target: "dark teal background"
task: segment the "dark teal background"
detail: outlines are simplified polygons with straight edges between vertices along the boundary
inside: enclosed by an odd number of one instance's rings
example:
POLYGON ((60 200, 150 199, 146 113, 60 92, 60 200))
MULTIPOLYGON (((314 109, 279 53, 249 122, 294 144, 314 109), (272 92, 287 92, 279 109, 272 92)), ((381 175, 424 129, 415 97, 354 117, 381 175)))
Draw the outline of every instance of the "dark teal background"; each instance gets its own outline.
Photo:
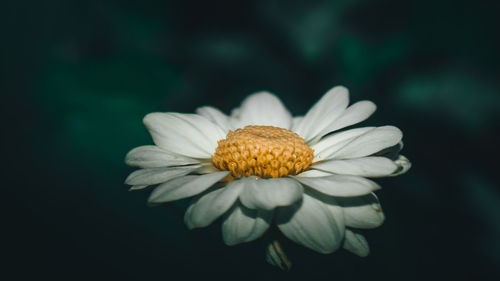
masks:
POLYGON ((498 182, 499 113, 500 108, 499 1, 402 1, 398 0, 316 1, 59 1, 12 1, 2 4, 2 85, 3 129, 3 220, 5 273, 14 274, 12 280, 377 280, 497 280, 500 257, 500 192, 498 182), (321 255, 290 243, 284 244, 295 266, 290 273, 283 273, 265 263, 261 241, 232 247, 223 245, 219 222, 204 230, 188 231, 183 222, 186 200, 154 208, 146 206, 147 192, 129 193, 123 182, 132 169, 123 164, 124 155, 132 148, 152 142, 142 123, 142 116, 153 111, 193 112, 198 106, 213 105, 228 113, 247 95, 260 89, 275 92, 295 115, 302 114, 332 86, 342 84, 350 89, 352 102, 368 98, 378 105, 376 114, 360 125, 396 125, 404 131, 404 153, 414 165, 404 176, 377 180, 384 188, 377 192, 388 219, 380 228, 364 231, 372 249, 369 258, 360 258, 342 250, 330 255, 321 255))

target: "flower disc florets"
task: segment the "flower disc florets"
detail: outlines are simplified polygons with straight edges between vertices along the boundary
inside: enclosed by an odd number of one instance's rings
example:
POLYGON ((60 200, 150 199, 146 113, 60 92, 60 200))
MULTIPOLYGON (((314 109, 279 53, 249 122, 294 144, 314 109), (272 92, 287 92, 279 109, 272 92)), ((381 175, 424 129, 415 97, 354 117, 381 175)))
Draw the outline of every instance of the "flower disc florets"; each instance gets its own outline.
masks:
POLYGON ((229 131, 226 138, 218 141, 218 146, 212 159, 213 164, 220 170, 226 170, 230 171, 233 177, 241 177, 255 175, 264 178, 271 178, 283 177, 289 175, 295 175, 306 170, 312 164, 313 156, 313 151, 298 134, 288 130, 271 126, 247 126, 242 129, 238 129, 234 131, 229 131))

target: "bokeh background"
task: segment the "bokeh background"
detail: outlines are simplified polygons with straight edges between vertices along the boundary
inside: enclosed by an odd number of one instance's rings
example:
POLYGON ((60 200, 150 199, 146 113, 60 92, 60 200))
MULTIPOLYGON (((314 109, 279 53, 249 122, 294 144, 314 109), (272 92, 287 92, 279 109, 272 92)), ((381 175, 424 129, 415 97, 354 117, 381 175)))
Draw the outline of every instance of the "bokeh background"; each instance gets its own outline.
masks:
POLYGON ((500 74, 498 1, 365 0, 339 1, 171 1, 153 0, 131 1, 58 1, 6 1, 0 11, 3 24, 2 77, 4 165, 2 232, 6 235, 2 252, 8 260, 1 265, 17 280, 139 280, 309 280, 497 280, 500 261, 500 193, 497 161, 499 140, 500 74), (228 113, 247 95, 260 89, 276 92, 294 114, 302 114, 332 86, 342 84, 350 89, 352 102, 368 98, 378 104, 378 111, 362 125, 396 125, 405 132, 403 153, 413 162, 413 168, 403 176, 378 181, 384 188, 378 193, 387 218, 380 228, 364 231, 372 249, 369 258, 360 258, 342 250, 330 255, 321 255, 290 243, 285 244, 295 267, 287 274, 265 263, 261 241, 227 248, 222 242, 219 222, 204 230, 188 231, 183 222, 185 200, 152 209, 146 205, 147 192, 129 192, 123 182, 132 169, 122 163, 127 151, 152 142, 142 123, 142 116, 153 111, 193 112, 198 106, 213 105, 228 113))

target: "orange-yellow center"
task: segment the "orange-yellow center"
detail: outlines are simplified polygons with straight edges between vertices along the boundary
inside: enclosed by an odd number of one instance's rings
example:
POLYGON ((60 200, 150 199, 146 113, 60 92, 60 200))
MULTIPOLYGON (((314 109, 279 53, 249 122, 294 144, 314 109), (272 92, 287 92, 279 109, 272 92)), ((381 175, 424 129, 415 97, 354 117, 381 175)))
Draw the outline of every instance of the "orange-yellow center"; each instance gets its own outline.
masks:
POLYGON ((226 170, 230 171, 233 177, 241 177, 253 175, 264 178, 275 178, 290 175, 295 175, 305 170, 311 165, 313 158, 313 150, 305 143, 304 139, 295 133, 288 130, 271 126, 247 126, 242 129, 238 129, 234 131, 229 131, 225 139, 218 141, 218 146, 212 159, 213 164, 220 170, 226 170))

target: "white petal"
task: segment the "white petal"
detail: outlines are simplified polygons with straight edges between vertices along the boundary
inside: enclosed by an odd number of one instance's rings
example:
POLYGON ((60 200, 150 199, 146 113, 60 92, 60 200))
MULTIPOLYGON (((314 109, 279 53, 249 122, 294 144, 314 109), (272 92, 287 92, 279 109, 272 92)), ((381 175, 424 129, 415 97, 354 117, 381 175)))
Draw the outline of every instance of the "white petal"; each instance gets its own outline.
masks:
POLYGON ((317 177, 293 177, 298 181, 305 185, 310 187, 322 193, 333 196, 345 197, 365 195, 370 193, 373 191, 380 189, 380 187, 374 182, 370 180, 360 177, 356 176, 342 175, 329 175, 331 176, 317 177))
POLYGON ((213 107, 208 106, 204 106, 196 109, 196 113, 207 118, 211 121, 216 124, 223 129, 226 134, 228 131, 231 127, 229 121, 229 117, 225 114, 219 110, 213 107))
POLYGON ((364 236, 359 233, 355 230, 352 231, 348 229, 346 229, 345 233, 345 237, 343 247, 347 250, 361 257, 365 257, 368 256, 369 252, 370 252, 368 243, 364 236))
POLYGON ((303 120, 304 118, 304 116, 295 116, 297 117, 293 117, 292 124, 292 128, 294 128, 298 127, 303 120))
POLYGON ((317 252, 325 254, 330 253, 338 249, 343 238, 344 228, 342 209, 338 206, 326 204, 311 196, 304 194, 303 199, 300 204, 296 204, 290 207, 277 209, 276 223, 286 237, 299 244, 309 248, 317 252))
POLYGON ((300 183, 290 178, 278 178, 264 179, 251 176, 243 179, 245 187, 240 195, 240 200, 242 204, 251 209, 258 209, 271 210, 277 207, 290 205, 298 201, 302 198, 303 188, 300 183))
POLYGON ((327 161, 312 165, 311 168, 333 173, 337 174, 352 175, 367 177, 381 177, 390 175, 398 169, 398 167, 394 162, 387 158, 383 157, 378 157, 374 156, 372 157, 368 157, 352 159, 340 160, 333 160, 327 161))
POLYGON ((288 129, 291 127, 292 117, 290 113, 276 96, 267 92, 258 92, 260 93, 253 94, 246 98, 242 103, 239 114, 240 126, 253 125, 268 125, 288 129))
POLYGON ((330 159, 332 154, 333 154, 355 138, 372 130, 376 127, 363 127, 361 128, 352 129, 345 131, 336 133, 323 138, 318 142, 310 146, 314 151, 314 158, 313 162, 316 162, 330 159))
POLYGON ((229 174, 228 170, 220 172, 202 175, 190 175, 174 179, 160 185, 152 192, 148 200, 150 203, 163 203, 172 201, 196 195, 204 191, 229 174))
POLYGON ((384 222, 385 218, 384 214, 380 205, 377 197, 373 194, 368 195, 359 197, 341 198, 336 199, 343 208, 344 212, 346 226, 365 229, 375 228, 379 226, 384 222))
POLYGON ((398 166, 398 170, 394 173, 389 176, 395 176, 400 175, 407 172, 411 167, 411 163, 405 156, 401 155, 399 155, 398 159, 393 162, 398 166))
POLYGON ((140 169, 133 172, 129 175, 125 181, 126 184, 131 185, 151 185, 160 183, 165 182, 174 178, 186 175, 202 166, 196 165, 194 166, 170 167, 140 169))
POLYGON ((383 127, 378 127, 365 133, 354 139, 331 155, 332 158, 340 159, 364 157, 375 153, 385 148, 393 146, 399 143, 402 138, 402 132, 397 128, 393 126, 381 126, 383 127))
POLYGON ((226 216, 222 225, 222 231, 224 243, 230 246, 245 242, 250 242, 260 237, 269 227, 272 217, 272 212, 248 209, 239 203, 236 203, 226 216))
POLYGON ((191 229, 197 227, 205 227, 209 225, 228 210, 234 203, 238 197, 244 185, 242 181, 236 180, 229 184, 225 187, 209 193, 201 197, 193 204, 192 203, 186 212, 184 219, 187 226, 191 229))
POLYGON ((217 146, 217 141, 225 138, 226 134, 221 128, 202 116, 194 114, 166 113, 152 113, 145 116, 143 122, 151 134, 156 145, 166 150, 189 157, 205 159, 210 157, 214 153, 217 146))
POLYGON ((240 117, 241 109, 238 107, 231 109, 231 114, 229 118, 229 122, 230 124, 231 130, 235 130, 239 128, 243 128, 242 124, 240 120, 240 117))
POLYGON ((136 167, 145 168, 165 167, 170 166, 175 166, 200 163, 200 161, 186 157, 174 154, 174 153, 165 150, 153 145, 145 145, 147 146, 142 146, 132 149, 127 155, 125 161, 127 165, 136 167))
POLYGON ((373 102, 364 100, 366 101, 360 101, 351 105, 345 110, 343 114, 323 130, 319 135, 321 136, 326 134, 363 121, 365 120, 375 112, 377 106, 373 102))
POLYGON ((307 170, 297 175, 297 177, 321 177, 333 175, 330 173, 318 170, 307 170))
POLYGON ((342 115, 348 104, 349 100, 348 90, 342 86, 338 86, 329 90, 307 113, 302 121, 298 126, 293 128, 293 130, 307 141, 314 139, 322 131, 337 118, 342 115))

